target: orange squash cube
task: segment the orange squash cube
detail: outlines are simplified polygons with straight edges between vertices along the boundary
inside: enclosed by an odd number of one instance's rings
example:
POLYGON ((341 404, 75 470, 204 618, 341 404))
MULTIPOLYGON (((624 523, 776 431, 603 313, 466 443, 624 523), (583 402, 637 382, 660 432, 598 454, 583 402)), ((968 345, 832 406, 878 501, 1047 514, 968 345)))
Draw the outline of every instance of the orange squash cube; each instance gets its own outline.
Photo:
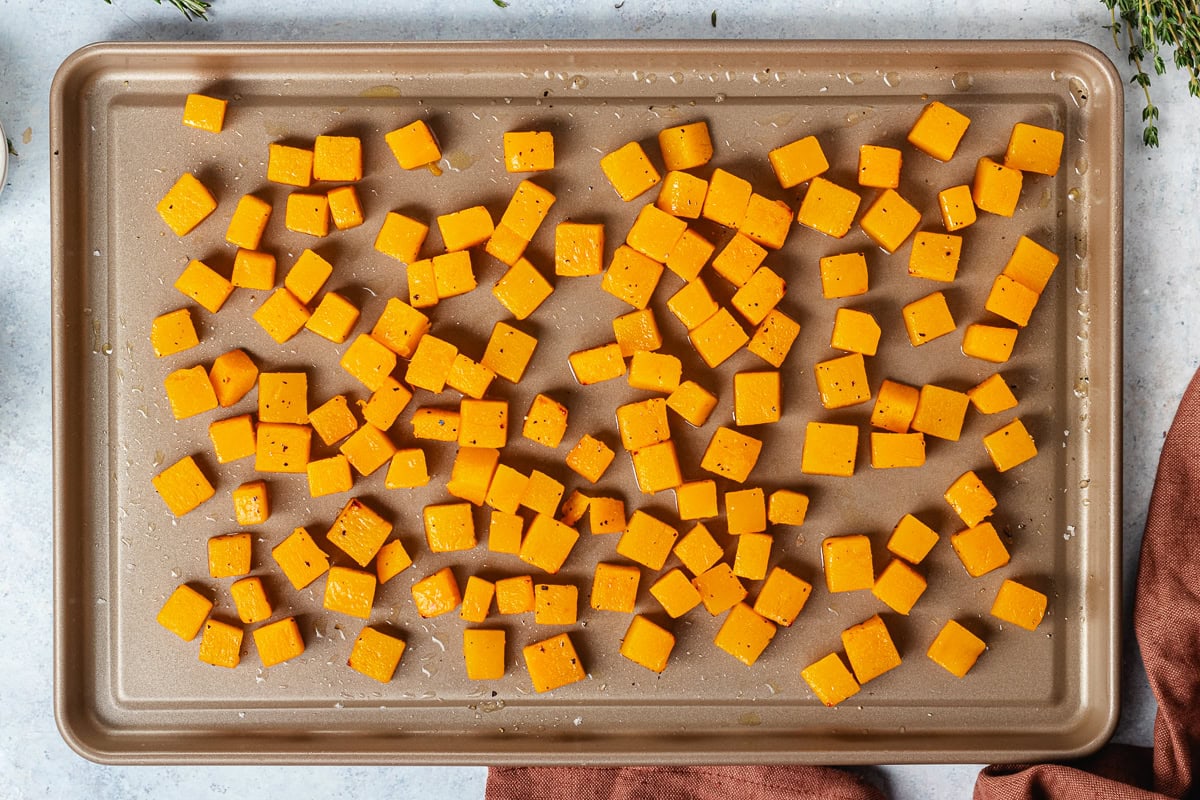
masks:
POLYGON ((796 526, 800 526, 804 524, 809 503, 809 496, 791 490, 781 489, 772 492, 768 499, 767 518, 773 524, 780 524, 796 526))
POLYGON ((894 611, 907 616, 927 587, 926 579, 901 560, 893 559, 877 578, 871 593, 877 598, 894 611))
POLYGON ((392 530, 393 526, 359 499, 353 498, 347 502, 333 522, 326 534, 327 541, 336 546, 353 559, 361 567, 365 567, 376 555, 392 530))
POLYGON ((530 524, 517 556, 523 561, 551 574, 559 572, 580 536, 576 530, 556 520, 547 513, 538 513, 530 524))
POLYGON ((675 644, 675 638, 673 634, 640 615, 635 615, 632 620, 621 641, 620 648, 621 655, 637 664, 657 673, 661 673, 665 670, 671 652, 675 644))
POLYGON ((768 575, 753 606, 756 613, 782 626, 789 627, 803 609, 812 591, 812 585, 777 565, 768 575))
POLYGON ((911 430, 950 441, 958 441, 969 404, 969 397, 964 393, 930 384, 921 387, 915 413, 911 425, 911 430))
POLYGON ((941 629, 928 649, 926 654, 935 663, 957 677, 963 678, 976 662, 986 648, 985 642, 956 621, 950 619, 941 629))
POLYGON ((968 117, 941 102, 935 101, 925 106, 907 136, 907 140, 920 150, 940 161, 949 161, 953 156, 971 121, 968 117))
POLYGON ((218 408, 218 401, 207 371, 201 364, 191 368, 178 369, 168 374, 164 381, 164 388, 173 416, 178 421, 218 408))
POLYGON ((827 707, 835 706, 857 693, 861 689, 853 675, 843 662, 837 653, 831 653, 802 670, 801 675, 818 699, 827 707))
POLYGON ((1018 401, 1011 389, 998 372, 987 378, 967 392, 972 404, 978 412, 985 414, 995 414, 1014 408, 1018 405, 1018 401))
POLYGON ((914 347, 922 345, 955 331, 956 324, 950 311, 944 294, 938 291, 904 306, 902 310, 906 329, 911 343, 914 347))
POLYGON ((894 554, 914 564, 920 564, 940 539, 937 532, 910 514, 906 514, 895 527, 887 543, 887 549, 894 554))
POLYGON ((160 358, 178 353, 195 346, 200 343, 188 308, 182 308, 157 317, 153 320, 150 339, 155 355, 160 358))
POLYGON ((272 210, 271 204, 253 195, 248 194, 240 198, 226 231, 225 238, 227 242, 247 251, 257 251, 272 210))
POLYGON ((284 344, 302 329, 311 317, 310 311, 287 289, 282 287, 275 290, 252 315, 254 320, 279 344, 284 344))
POLYGON ((566 465, 591 483, 596 483, 603 475, 615 456, 614 451, 601 441, 593 437, 589 434, 585 434, 566 456, 566 465))
POLYGON ((686 284, 668 299, 667 306, 672 313, 684 326, 690 332, 707 320, 720 309, 702 278, 696 278, 686 284))
POLYGON ((878 469, 919 467, 925 463, 925 442, 923 433, 888 433, 872 432, 870 437, 871 459, 872 467, 878 469))
POLYGON ((315 542, 305 528, 301 527, 296 529, 271 551, 272 557, 294 588, 298 591, 305 588, 328 570, 330 565, 328 556, 315 542))
POLYGON ((196 463, 193 457, 189 455, 181 459, 152 478, 152 484, 169 509, 176 517, 180 517, 193 510, 215 494, 215 490, 196 463))
POLYGON ((971 324, 965 329, 963 338, 962 351, 965 355, 993 363, 1004 363, 1010 359, 1016 341, 1018 329, 1009 327, 978 324, 971 324))
POLYGON ((520 506, 552 518, 556 512, 565 490, 563 484, 539 470, 533 469, 519 501, 520 506))
POLYGON ((1003 269, 1002 274, 1013 279, 1039 294, 1043 292, 1058 263, 1059 259, 1056 254, 1025 236, 1020 236, 1013 252, 1003 269))
MULTIPOLYGON (((696 576, 702 575, 714 567, 724 557, 724 551, 703 524, 698 524, 675 543, 674 552, 687 569, 696 576)), ((714 495, 713 508, 716 504, 714 495)))
POLYGON ((748 477, 757 462, 762 446, 762 441, 726 427, 717 427, 701 460, 700 468, 742 484, 748 477))
POLYGON ((998 472, 1005 472, 1031 459, 1037 455, 1036 443, 1019 418, 983 437, 984 445, 998 472))
POLYGON ((328 236, 330 222, 328 197, 323 194, 294 192, 288 196, 285 209, 285 227, 291 231, 321 237, 328 236))
POLYGON ((305 324, 307 329, 337 344, 343 343, 359 319, 360 313, 356 307, 340 294, 330 291, 325 294, 315 311, 305 324))
POLYGON ((634 511, 616 547, 617 553, 652 570, 661 570, 679 535, 674 527, 640 510, 634 511))
POLYGON ((635 611, 637 592, 641 574, 638 566, 600 562, 595 567, 589 603, 592 609, 630 613, 635 611))
POLYGON ((252 624, 266 620, 272 615, 273 610, 265 591, 262 579, 256 576, 242 579, 234 582, 230 587, 230 593, 235 603, 239 618, 243 623, 252 624))
POLYGON ((546 625, 573 625, 577 622, 578 602, 578 590, 576 586, 568 584, 559 585, 542 583, 535 586, 535 597, 534 618, 535 624, 546 625))
POLYGON ((434 133, 424 120, 417 120, 407 125, 392 131, 385 135, 385 140, 401 168, 408 170, 416 169, 433 163, 439 160, 442 154, 434 133))
POLYGON ((697 606, 701 604, 701 595, 680 569, 672 569, 666 573, 650 587, 650 593, 659 603, 671 618, 678 618, 697 606))
POLYGON ((632 141, 600 158, 600 168, 620 198, 626 202, 633 200, 661 181, 661 176, 650 161, 639 143, 632 141))
POLYGON ((454 611, 461 604, 461 594, 453 572, 449 566, 443 568, 413 584, 411 592, 417 612, 423 618, 430 618, 454 611))
POLYGON ((187 265, 174 284, 175 288, 192 299, 211 313, 217 313, 233 291, 233 284, 203 262, 193 259, 187 265))
POLYGON ((972 187, 972 197, 975 205, 978 209, 1010 218, 1015 212, 1022 188, 1023 176, 1021 171, 998 163, 984 156, 978 162, 972 187))
POLYGON ((1046 595, 1014 580, 1006 579, 1001 585, 990 612, 993 616, 1027 630, 1035 630, 1044 618, 1049 600, 1046 595))
POLYGON ((801 457, 801 473, 849 477, 853 475, 857 456, 858 426, 830 423, 808 422, 806 430, 806 434, 801 457))
POLYGON ((690 281, 696 278, 715 250, 715 245, 689 227, 680 238, 666 260, 665 264, 667 268, 685 281, 690 281))
POLYGON ((974 527, 990 516, 992 512, 997 506, 997 501, 974 471, 968 471, 954 481, 944 494, 944 498, 968 527, 974 527))
POLYGON ((689 333, 688 337, 693 347, 710 368, 716 368, 749 342, 749 337, 741 326, 727 309, 721 307, 716 313, 689 333))
POLYGON ((871 356, 876 354, 882 330, 871 313, 847 308, 839 308, 836 313, 830 344, 834 349, 871 356))
POLYGON ((692 582, 699 593, 706 610, 713 616, 717 616, 734 607, 748 595, 747 591, 728 563, 722 561, 695 577, 692 582))
POLYGON ((228 101, 200 94, 193 93, 187 95, 184 108, 182 123, 187 126, 212 133, 221 133, 228 101))
POLYGON ((955 279, 961 253, 962 237, 950 234, 941 234, 923 231, 915 234, 908 264, 908 275, 915 277, 944 282, 951 282, 955 279))
POLYGON ((871 589, 875 582, 870 539, 863 534, 826 537, 822 542, 822 554, 827 588, 832 593, 836 593, 871 589))
POLYGON ((526 319, 548 298, 553 291, 552 285, 528 260, 522 257, 507 271, 493 287, 493 294, 501 304, 517 319, 526 319))
POLYGON ((406 643, 398 638, 366 626, 356 639, 347 662, 350 668, 381 683, 390 682, 406 648, 406 643))
POLYGON ((869 284, 867 263, 864 253, 856 252, 822 257, 819 264, 823 296, 827 299, 841 298, 860 295, 867 292, 869 284))
POLYGON ((977 218, 976 210, 972 196, 970 186, 964 184, 946 189, 938 193, 938 203, 943 225, 948 232, 954 232, 974 224, 977 218))
POLYGON ((424 451, 419 448, 407 448, 398 450, 392 457, 385 479, 385 487, 389 489, 412 488, 426 485, 430 479, 424 451))
POLYGON ((735 286, 740 287, 744 285, 761 265, 767 254, 767 250, 739 231, 732 237, 712 261, 713 270, 735 286))
POLYGON ((413 561, 400 540, 392 540, 384 544, 377 553, 376 560, 376 568, 377 578, 380 584, 386 583, 412 565, 413 561))
POLYGON ((875 188, 894 189, 899 186, 902 158, 902 152, 895 148, 864 144, 859 147, 858 170, 858 183, 862 186, 875 188))
POLYGON ((258 418, 259 422, 278 423, 307 424, 308 420, 307 407, 307 375, 303 372, 265 372, 258 375, 258 418))
POLYGON ((668 170, 687 170, 706 165, 713 155, 713 147, 707 123, 703 121, 699 121, 671 127, 660 131, 657 137, 663 159, 668 170))
POLYGON ((663 272, 663 265, 640 253, 627 245, 622 245, 617 248, 601 282, 601 288, 621 300, 638 309, 646 308, 663 272))
POLYGON ((459 612, 460 618, 471 623, 480 623, 486 620, 496 593, 496 584, 473 575, 468 577, 459 612))
POLYGON ((365 619, 369 618, 377 585, 377 578, 375 573, 337 566, 332 566, 328 572, 323 601, 325 609, 365 619))
POLYGON ((639 488, 643 493, 652 494, 674 488, 682 482, 682 475, 674 443, 668 440, 635 450, 631 454, 635 475, 639 488))
POLYGON ((715 645, 748 666, 752 666, 757 660, 775 635, 777 628, 775 624, 761 616, 745 603, 739 603, 733 607, 721 626, 714 640, 715 645))
POLYGON ((769 199, 752 192, 742 219, 738 226, 739 231, 757 244, 772 250, 778 250, 782 248, 791 229, 793 214, 791 207, 783 201, 769 199))
MULTIPOLYGON (((430 334, 421 337, 412 355, 405 373, 405 382, 415 388, 421 388, 436 394, 442 392, 454 361, 458 354, 458 349, 453 344, 430 334)), ((375 386, 367 385, 374 390, 382 383, 382 378, 391 372, 394 367, 396 359, 394 354, 377 344, 368 350, 366 340, 375 341, 367 337, 360 335, 356 342, 363 341, 364 355, 371 356, 378 352, 378 366, 370 370, 369 375, 378 375, 388 363, 393 364, 384 375, 380 375, 375 386), (384 353, 392 358, 387 358, 384 353)), ((364 362, 371 363, 371 358, 364 358, 364 362)), ((348 350, 343 362, 349 354, 348 350)))
POLYGON ((208 664, 230 668, 236 667, 240 661, 240 649, 244 634, 243 629, 214 619, 208 619, 205 624, 203 635, 199 650, 199 659, 208 664))
POLYGON ((461 251, 485 243, 491 236, 494 230, 494 225, 490 213, 484 206, 479 205, 451 213, 437 216, 436 220, 445 248, 449 252, 461 251))
POLYGON ((842 408, 870 401, 870 388, 867 378, 864 357, 861 352, 855 352, 848 355, 818 363, 814 366, 814 374, 820 399, 824 407, 828 409, 842 408))
POLYGON ((313 150, 273 143, 269 143, 268 148, 267 181, 303 188, 310 186, 312 182, 313 150))
POLYGON ((319 135, 315 137, 313 152, 312 173, 314 181, 327 181, 348 183, 360 180, 363 174, 361 141, 358 137, 346 136, 319 135))
POLYGON ((708 189, 708 181, 686 172, 672 170, 667 173, 663 180, 655 205, 665 213, 684 219, 695 219, 699 218, 708 189))
POLYGON ((156 211, 172 231, 179 237, 185 236, 207 218, 217 207, 217 202, 210 191, 192 173, 183 173, 156 206, 156 211))
POLYGON ((701 212, 701 217, 731 228, 739 228, 744 217, 752 192, 751 182, 718 167, 711 175, 708 190, 701 212))
POLYGON ((782 188, 789 189, 820 175, 828 170, 829 164, 819 142, 815 136, 808 136, 769 151, 768 159, 782 188))
POLYGON ((586 672, 568 634, 562 633, 550 638, 524 647, 522 653, 535 691, 541 693, 554 690, 573 683, 581 681, 586 677, 586 672))
POLYGON ((432 552, 453 552, 469 550, 477 545, 472 508, 469 503, 449 503, 437 505, 428 505, 424 507, 422 515, 427 545, 432 552))
POLYGON ((336 228, 340 230, 348 230, 362 225, 365 220, 364 213, 356 189, 352 186, 342 186, 329 190, 326 194, 329 206, 330 215, 336 228))
POLYGON ((603 224, 564 222, 557 225, 555 231, 555 274, 561 276, 582 276, 601 274, 604 249, 604 228, 603 224))
POLYGON ((589 521, 592 534, 622 533, 626 528, 625 506, 622 500, 616 498, 596 497, 589 500, 588 507, 589 521))
POLYGON ((800 324, 776 309, 769 312, 755 330, 753 335, 746 346, 747 350, 778 369, 785 360, 800 331, 800 324))
POLYGON ((1001 274, 994 280, 992 288, 985 302, 985 309, 1021 327, 1026 327, 1039 298, 1038 293, 1008 276, 1001 274))
POLYGON ((506 172, 513 173, 544 171, 554 168, 554 139, 551 131, 512 131, 503 133, 503 156, 506 172))
POLYGON ((666 398, 666 406, 677 414, 694 427, 700 427, 704 425, 718 402, 716 396, 694 382, 690 381, 684 381, 666 398))
POLYGON ((769 535, 764 533, 744 533, 738 536, 733 567, 734 574, 738 577, 757 581, 766 578, 773 538, 769 535))
POLYGON ((210 537, 207 546, 209 575, 214 578, 239 577, 249 574, 251 567, 251 537, 249 533, 237 533, 210 537))
POLYGON ((810 183, 797 214, 797 222, 804 226, 838 239, 843 238, 848 232, 860 205, 861 199, 858 194, 820 177, 814 177, 810 183))
POLYGON ((506 631, 502 630, 465 629, 463 633, 463 649, 466 672, 468 680, 499 680, 505 675, 505 657, 506 631))
POLYGON ((519 382, 530 359, 537 345, 537 339, 504 322, 496 322, 480 364, 490 369, 497 375, 513 383, 519 382))
POLYGON ((374 243, 374 248, 380 252, 406 264, 417 262, 419 251, 429 233, 429 226, 417 220, 397 212, 388 212, 374 243))
POLYGON ((752 325, 760 324, 783 298, 786 291, 786 282, 772 270, 766 267, 759 267, 737 291, 730 300, 730 304, 752 325))
POLYGON ((978 525, 956 533, 950 537, 951 544, 967 572, 973 577, 979 577, 1007 564, 1010 559, 1010 554, 991 522, 983 522, 978 525))
POLYGON ((192 641, 199 632, 213 607, 212 601, 187 585, 183 584, 175 589, 159 611, 156 619, 159 624, 185 641, 192 641))
POLYGON ((1052 176, 1058 174, 1065 137, 1062 132, 1018 121, 1013 127, 1006 150, 1004 161, 1005 166, 1023 171, 1052 176))
POLYGON ((881 617, 877 614, 865 621, 842 632, 841 637, 847 658, 859 684, 864 684, 900 665, 901 659, 888 630, 881 617))
POLYGON ((921 213, 893 189, 885 189, 865 211, 860 221, 860 226, 866 234, 889 254, 895 252, 920 223, 921 213))
POLYGON ((682 483, 674 489, 675 493, 677 513, 681 520, 687 520, 711 518, 717 516, 718 510, 716 486, 713 480, 709 479, 682 483))
POLYGON ((268 668, 303 654, 305 647, 299 628, 294 617, 289 617, 263 625, 253 631, 253 638, 263 666, 268 668))

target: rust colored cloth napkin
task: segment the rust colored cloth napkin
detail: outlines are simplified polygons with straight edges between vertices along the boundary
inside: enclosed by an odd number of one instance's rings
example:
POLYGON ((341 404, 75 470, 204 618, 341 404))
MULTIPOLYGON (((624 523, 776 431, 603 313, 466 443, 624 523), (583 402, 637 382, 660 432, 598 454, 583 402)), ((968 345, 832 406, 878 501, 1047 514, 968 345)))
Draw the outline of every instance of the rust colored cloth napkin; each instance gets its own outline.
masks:
MULTIPOLYGON (((1194 766, 1200 739, 1200 538, 1200 371, 1187 388, 1163 448, 1147 518, 1136 588, 1134 625, 1151 687, 1159 703, 1153 749, 1111 744, 1092 757, 1068 764, 992 765, 981 771, 974 790, 975 800, 1081 800, 1158 800, 1199 796, 1194 766)), ((846 771, 824 767, 747 766, 743 767, 491 768, 487 785, 486 800, 535 800, 560 797, 581 800, 724 800, 819 798, 826 800, 885 800, 881 791, 846 771)))

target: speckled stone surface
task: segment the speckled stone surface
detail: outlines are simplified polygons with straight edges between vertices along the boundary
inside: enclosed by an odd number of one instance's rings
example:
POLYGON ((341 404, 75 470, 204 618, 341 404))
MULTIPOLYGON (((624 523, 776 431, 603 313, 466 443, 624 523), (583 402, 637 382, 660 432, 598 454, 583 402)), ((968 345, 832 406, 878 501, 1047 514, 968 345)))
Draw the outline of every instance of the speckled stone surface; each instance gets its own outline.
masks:
MULTIPOLYGON (((146 0, 63 0, 4 0, 0 8, 0 118, 16 151, 0 201, 0 510, 0 539, 4 544, 0 576, 0 798, 100 798, 252 796, 301 798, 411 796, 482 798, 486 771, 480 768, 108 768, 92 764, 71 753, 56 731, 52 713, 50 308, 48 130, 48 90, 56 67, 75 48, 98 40, 307 40, 553 38, 694 38, 857 37, 1072 38, 1104 48, 1130 74, 1104 25, 1109 14, 1098 0, 1065 0, 1061 2, 941 0, 834 0, 825 3, 644 0, 512 0, 507 9, 486 0, 329 0, 314 5, 268 0, 215 0, 212 21, 187 23, 176 13, 146 0)), ((1183 389, 1200 359, 1200 249, 1186 246, 1200 213, 1200 151, 1193 134, 1200 126, 1200 101, 1189 100, 1184 80, 1172 75, 1155 79, 1154 98, 1162 110, 1161 150, 1145 150, 1140 143, 1140 95, 1127 93, 1124 502, 1126 609, 1130 608, 1138 548, 1161 442, 1183 389)), ((929 765, 861 769, 896 798, 969 798, 978 765, 929 765)), ((1126 636, 1120 742, 1148 743, 1155 707, 1131 636, 1126 636)))

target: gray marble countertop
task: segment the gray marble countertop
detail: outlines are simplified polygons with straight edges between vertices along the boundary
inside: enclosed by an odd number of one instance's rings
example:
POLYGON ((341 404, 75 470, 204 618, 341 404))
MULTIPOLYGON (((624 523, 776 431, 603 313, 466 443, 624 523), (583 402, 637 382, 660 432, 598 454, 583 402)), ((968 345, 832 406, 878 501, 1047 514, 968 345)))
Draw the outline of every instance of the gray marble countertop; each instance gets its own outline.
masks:
MULTIPOLYGON (((0 118, 16 151, 0 201, 0 495, 0 536, 8 553, 0 562, 0 687, 0 798, 130 798, 160 796, 204 798, 235 794, 263 797, 395 796, 483 797, 485 768, 399 768, 250 767, 110 768, 86 762, 68 749, 55 728, 52 709, 50 241, 48 134, 48 92, 55 69, 76 48, 100 40, 383 40, 546 38, 1062 38, 1086 41, 1108 52, 1127 78, 1130 73, 1105 26, 1109 13, 1098 0, 980 2, 976 0, 834 0, 822 3, 661 0, 512 0, 506 9, 486 0, 335 0, 299 5, 278 0, 215 0, 211 22, 187 22, 173 10, 142 0, 62 0, 5 0, 0 5, 0 118)), ((1200 324, 1196 248, 1180 246, 1200 214, 1200 151, 1193 138, 1200 127, 1200 101, 1190 99, 1180 75, 1155 79, 1155 99, 1162 111, 1160 150, 1141 146, 1140 97, 1129 91, 1126 114, 1124 516, 1125 608, 1130 608, 1140 540, 1161 442, 1183 390, 1196 367, 1200 324)), ((861 771, 899 798, 968 798, 978 765, 870 767, 861 771)), ((1122 717, 1116 740, 1144 744, 1150 742, 1155 707, 1135 644, 1127 629, 1124 650, 1122 717)))

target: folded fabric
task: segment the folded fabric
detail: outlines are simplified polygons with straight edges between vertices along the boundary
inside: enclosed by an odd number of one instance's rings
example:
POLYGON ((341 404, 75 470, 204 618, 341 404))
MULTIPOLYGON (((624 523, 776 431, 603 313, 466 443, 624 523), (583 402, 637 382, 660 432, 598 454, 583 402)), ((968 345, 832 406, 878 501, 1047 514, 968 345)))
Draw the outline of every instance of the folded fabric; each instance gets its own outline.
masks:
MULTIPOLYGON (((1142 543, 1134 612, 1134 628, 1152 689, 1159 703, 1153 749, 1110 743, 1093 756, 1067 764, 992 765, 981 771, 974 790, 975 800, 1163 800, 1197 796, 1195 764, 1200 737, 1200 371, 1189 384, 1163 446, 1142 543)), ((804 798, 828 800, 884 800, 882 792, 846 771, 824 767, 747 767, 493 768, 489 773, 486 800, 532 800, 555 797, 589 800, 673 800, 677 798, 754 800, 804 798)))

